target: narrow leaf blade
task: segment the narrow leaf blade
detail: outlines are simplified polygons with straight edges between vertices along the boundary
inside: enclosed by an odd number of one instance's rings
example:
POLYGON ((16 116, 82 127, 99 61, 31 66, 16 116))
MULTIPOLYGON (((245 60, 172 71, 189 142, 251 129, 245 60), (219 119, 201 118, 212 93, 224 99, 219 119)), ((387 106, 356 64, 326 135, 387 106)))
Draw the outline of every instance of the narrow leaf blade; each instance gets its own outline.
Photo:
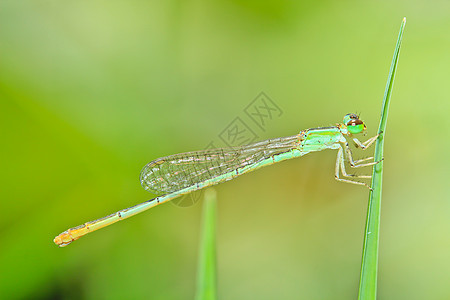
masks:
MULTIPOLYGON (((370 192, 368 206, 364 240, 359 290, 358 299, 363 300, 371 299, 376 300, 377 286, 378 258, 379 241, 380 219, 382 191, 382 184, 383 162, 374 166, 373 170, 371 186, 373 190, 370 192)), ((383 149, 389 105, 393 87, 399 56, 401 43, 404 29, 406 22, 406 18, 403 18, 400 29, 390 69, 383 100, 380 123, 378 131, 380 134, 375 146, 375 161, 380 161, 383 157, 383 149)))

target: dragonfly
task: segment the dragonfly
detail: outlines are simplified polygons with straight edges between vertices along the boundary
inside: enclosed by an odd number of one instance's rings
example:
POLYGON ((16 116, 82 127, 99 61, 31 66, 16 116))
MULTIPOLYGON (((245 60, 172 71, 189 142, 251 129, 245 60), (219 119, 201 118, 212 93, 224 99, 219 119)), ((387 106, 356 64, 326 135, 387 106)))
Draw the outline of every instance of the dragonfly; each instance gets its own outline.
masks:
POLYGON ((365 124, 357 114, 349 113, 343 117, 343 122, 330 127, 322 127, 303 130, 292 136, 270 139, 233 148, 221 148, 182 153, 159 158, 145 165, 140 174, 140 182, 144 189, 153 193, 162 195, 136 205, 116 212, 107 216, 64 231, 54 238, 54 242, 61 247, 67 246, 74 241, 87 234, 138 214, 158 205, 198 190, 231 180, 238 176, 275 163, 302 156, 309 153, 329 149, 338 150, 335 168, 335 177, 338 181, 371 187, 365 183, 357 180, 360 178, 371 178, 371 176, 351 174, 347 173, 344 162, 346 157, 351 167, 356 168, 372 166, 382 161, 370 161, 373 157, 354 160, 347 138, 352 138, 356 147, 366 151, 380 135, 381 132, 362 143, 354 135, 361 134, 367 129, 365 124))

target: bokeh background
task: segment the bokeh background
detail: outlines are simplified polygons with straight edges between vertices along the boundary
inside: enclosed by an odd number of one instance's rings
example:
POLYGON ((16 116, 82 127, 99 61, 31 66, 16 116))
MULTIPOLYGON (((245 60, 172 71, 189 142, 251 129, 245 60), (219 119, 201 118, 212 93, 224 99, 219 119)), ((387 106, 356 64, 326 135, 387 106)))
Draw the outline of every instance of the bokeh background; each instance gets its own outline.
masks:
MULTIPOLYGON (((401 20, 408 17, 386 132, 384 190, 379 267, 379 299, 450 299, 449 278, 450 265, 448 176, 449 122, 450 17, 449 1, 119 1, 0 1, 0 103, 1 143, 0 294, 2 299, 190 299, 194 297, 202 202, 184 209, 169 203, 87 236, 65 248, 57 248, 51 239, 66 229, 154 197, 139 185, 138 176, 143 165, 160 156, 200 149, 213 142, 221 146, 220 134, 238 117, 261 139, 297 134, 300 129, 336 124, 348 112, 360 112, 369 128, 367 137, 376 133, 385 84, 401 20), (260 129, 243 111, 262 91, 282 110, 260 129)), ((218 186, 218 282, 220 299, 355 299, 357 294, 368 190, 362 187, 335 182, 333 175, 336 152, 324 151, 262 169, 218 186)))

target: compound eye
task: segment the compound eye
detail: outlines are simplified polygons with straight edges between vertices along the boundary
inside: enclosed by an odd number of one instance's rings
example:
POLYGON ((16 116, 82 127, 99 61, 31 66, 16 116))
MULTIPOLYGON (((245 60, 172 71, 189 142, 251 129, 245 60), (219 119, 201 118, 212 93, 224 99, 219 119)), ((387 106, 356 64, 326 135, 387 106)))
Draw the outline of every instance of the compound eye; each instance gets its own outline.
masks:
POLYGON ((366 127, 363 121, 359 119, 351 119, 346 123, 348 131, 352 134, 357 134, 363 132, 366 128, 366 127))

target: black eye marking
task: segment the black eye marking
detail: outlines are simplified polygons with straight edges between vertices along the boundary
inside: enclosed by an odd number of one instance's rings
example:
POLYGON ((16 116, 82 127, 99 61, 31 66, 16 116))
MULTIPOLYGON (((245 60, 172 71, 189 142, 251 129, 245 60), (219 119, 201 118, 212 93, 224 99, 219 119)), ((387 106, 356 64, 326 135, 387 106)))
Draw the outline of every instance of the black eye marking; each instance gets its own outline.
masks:
POLYGON ((350 120, 347 124, 347 126, 351 126, 362 125, 363 123, 364 122, 359 119, 354 119, 350 120))

